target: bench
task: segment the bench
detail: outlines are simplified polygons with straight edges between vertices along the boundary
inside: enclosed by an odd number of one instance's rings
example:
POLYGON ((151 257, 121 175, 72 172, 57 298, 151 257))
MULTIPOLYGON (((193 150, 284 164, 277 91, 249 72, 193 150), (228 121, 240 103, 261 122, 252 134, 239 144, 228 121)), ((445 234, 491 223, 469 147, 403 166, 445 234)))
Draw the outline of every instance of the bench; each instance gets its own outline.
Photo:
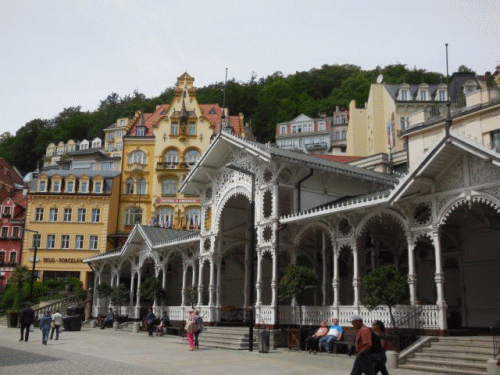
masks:
POLYGON ((342 335, 340 340, 337 340, 332 343, 333 347, 332 346, 333 352, 333 353, 337 354, 338 352, 338 348, 346 348, 348 353, 349 348, 353 345, 356 336, 356 332, 353 330, 348 330, 344 328, 342 335))
POLYGON ((166 327, 166 334, 177 335, 183 337, 186 333, 184 329, 185 323, 186 322, 180 321, 171 321, 171 325, 166 327))

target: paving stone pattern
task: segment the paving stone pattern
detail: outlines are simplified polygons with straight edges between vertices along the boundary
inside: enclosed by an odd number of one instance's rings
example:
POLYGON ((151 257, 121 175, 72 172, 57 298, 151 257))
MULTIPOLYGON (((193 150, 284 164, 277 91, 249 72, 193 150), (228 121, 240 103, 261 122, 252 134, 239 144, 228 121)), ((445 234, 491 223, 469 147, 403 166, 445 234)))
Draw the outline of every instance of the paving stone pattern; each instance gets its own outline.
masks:
MULTIPOLYGON (((269 353, 265 353, 219 349, 203 347, 203 333, 200 337, 200 351, 189 351, 187 343, 179 342, 175 336, 148 337, 147 334, 85 328, 78 332, 62 332, 59 341, 49 340, 47 347, 41 344, 41 333, 38 329, 31 333, 29 342, 19 342, 19 329, 0 326, 0 375, 82 374, 88 375, 99 374, 113 375, 146 374, 150 375, 165 374, 215 374, 219 375, 250 374, 314 374, 345 375, 350 373, 354 359, 344 355, 320 354, 316 355, 285 349, 274 350, 269 353)), ((390 371, 391 375, 418 375, 422 373, 399 369, 390 371)))

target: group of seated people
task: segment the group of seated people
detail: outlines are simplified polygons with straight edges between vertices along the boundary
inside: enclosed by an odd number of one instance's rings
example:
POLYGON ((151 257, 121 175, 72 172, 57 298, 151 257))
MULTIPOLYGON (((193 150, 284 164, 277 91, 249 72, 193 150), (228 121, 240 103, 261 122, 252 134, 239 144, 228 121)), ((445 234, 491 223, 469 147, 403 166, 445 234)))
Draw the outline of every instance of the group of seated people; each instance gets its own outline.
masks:
POLYGON ((108 314, 104 317, 100 314, 97 318, 97 322, 100 326, 101 329, 105 329, 106 326, 112 327, 113 326, 113 322, 118 319, 118 316, 116 312, 111 308, 110 307, 108 314))
POLYGON ((332 351, 335 340, 342 340, 342 335, 343 331, 341 326, 338 323, 338 319, 333 319, 331 327, 327 327, 325 321, 322 321, 319 329, 311 336, 306 339, 306 349, 309 353, 314 352, 315 355, 318 350, 322 349, 327 352, 332 351))

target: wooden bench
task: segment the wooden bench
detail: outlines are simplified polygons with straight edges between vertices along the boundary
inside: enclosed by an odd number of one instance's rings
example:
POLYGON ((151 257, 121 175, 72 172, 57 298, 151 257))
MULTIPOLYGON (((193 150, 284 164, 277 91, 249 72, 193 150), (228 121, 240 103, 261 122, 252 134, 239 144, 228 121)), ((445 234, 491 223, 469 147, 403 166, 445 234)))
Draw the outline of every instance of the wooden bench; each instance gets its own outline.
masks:
POLYGON ((353 330, 346 330, 344 327, 342 335, 340 340, 337 340, 332 343, 333 347, 332 346, 333 352, 333 353, 337 354, 339 346, 340 347, 342 348, 346 347, 347 351, 349 350, 350 346, 352 346, 354 342, 354 340, 356 336, 356 332, 353 330))
POLYGON ((183 337, 186 333, 184 329, 185 323, 186 322, 180 321, 171 321, 171 325, 166 327, 166 334, 177 335, 183 337))

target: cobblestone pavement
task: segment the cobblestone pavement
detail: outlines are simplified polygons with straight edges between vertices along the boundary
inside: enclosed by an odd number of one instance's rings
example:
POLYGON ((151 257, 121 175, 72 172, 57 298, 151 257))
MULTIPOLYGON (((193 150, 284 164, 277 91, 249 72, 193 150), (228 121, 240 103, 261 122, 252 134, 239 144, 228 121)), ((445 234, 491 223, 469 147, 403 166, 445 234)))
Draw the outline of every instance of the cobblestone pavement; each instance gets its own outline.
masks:
MULTIPOLYGON (((345 355, 319 354, 315 356, 307 353, 280 349, 267 353, 227 350, 203 347, 202 334, 200 338, 200 351, 189 351, 187 344, 180 344, 178 338, 173 336, 157 337, 149 337, 144 333, 135 333, 85 328, 78 332, 62 332, 58 341, 50 340, 47 346, 41 344, 41 332, 37 329, 31 333, 29 342, 19 342, 19 330, 0 326, 0 374, 4 375, 85 374, 125 375, 146 373, 147 375, 168 374, 298 374, 325 374, 342 375, 349 374, 354 359, 345 355)), ((419 375, 420 373, 397 369, 390 371, 391 375, 419 375)))

